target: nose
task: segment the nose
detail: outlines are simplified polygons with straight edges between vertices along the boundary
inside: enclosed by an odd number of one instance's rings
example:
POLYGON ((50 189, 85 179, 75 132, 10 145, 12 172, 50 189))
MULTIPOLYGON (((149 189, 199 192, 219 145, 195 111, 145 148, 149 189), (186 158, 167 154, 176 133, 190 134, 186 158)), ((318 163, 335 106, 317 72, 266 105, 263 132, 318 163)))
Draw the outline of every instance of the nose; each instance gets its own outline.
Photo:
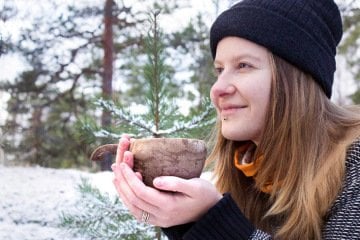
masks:
POLYGON ((217 80, 213 85, 210 90, 211 96, 214 99, 220 97, 225 97, 223 96, 229 95, 235 92, 236 88, 231 84, 232 83, 224 78, 225 77, 219 76, 217 80))

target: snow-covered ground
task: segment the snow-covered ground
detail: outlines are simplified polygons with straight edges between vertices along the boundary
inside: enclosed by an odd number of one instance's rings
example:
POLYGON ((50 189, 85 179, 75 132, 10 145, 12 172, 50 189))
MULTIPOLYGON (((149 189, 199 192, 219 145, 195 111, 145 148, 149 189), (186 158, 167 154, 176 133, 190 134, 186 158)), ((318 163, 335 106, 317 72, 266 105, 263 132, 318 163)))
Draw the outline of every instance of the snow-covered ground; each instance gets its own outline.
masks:
MULTIPOLYGON (((77 170, 67 170, 53 169, 38 167, 5 167, 0 165, 0 240, 85 240, 76 237, 64 230, 57 227, 60 220, 59 216, 63 212, 69 212, 80 198, 80 193, 77 189, 83 178, 88 179, 90 184, 111 196, 116 196, 116 191, 112 184, 113 172, 88 173, 77 170)), ((207 172, 202 174, 202 178, 210 179, 210 173, 207 172)))
POLYGON ((110 194, 116 194, 112 182, 112 172, 104 172, 92 174, 76 170, 61 170, 38 167, 6 167, 0 166, 0 240, 80 240, 61 229, 57 227, 61 212, 66 211, 74 207, 75 202, 81 196, 76 187, 81 183, 81 178, 89 179, 90 183, 101 190, 110 194))

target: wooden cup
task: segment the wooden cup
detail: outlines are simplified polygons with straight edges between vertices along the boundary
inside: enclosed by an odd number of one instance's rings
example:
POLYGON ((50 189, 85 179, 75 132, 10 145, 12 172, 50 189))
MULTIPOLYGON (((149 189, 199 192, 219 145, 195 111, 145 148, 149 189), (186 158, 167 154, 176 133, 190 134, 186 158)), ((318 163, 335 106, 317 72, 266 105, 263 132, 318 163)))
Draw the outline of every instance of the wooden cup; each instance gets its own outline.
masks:
POLYGON ((130 143, 130 150, 134 155, 134 171, 140 172, 143 178, 143 182, 147 185, 153 187, 153 179, 159 176, 175 176, 187 179, 199 177, 203 169, 207 153, 206 149, 206 145, 204 141, 196 139, 176 138, 147 138, 145 139, 136 139, 130 143))

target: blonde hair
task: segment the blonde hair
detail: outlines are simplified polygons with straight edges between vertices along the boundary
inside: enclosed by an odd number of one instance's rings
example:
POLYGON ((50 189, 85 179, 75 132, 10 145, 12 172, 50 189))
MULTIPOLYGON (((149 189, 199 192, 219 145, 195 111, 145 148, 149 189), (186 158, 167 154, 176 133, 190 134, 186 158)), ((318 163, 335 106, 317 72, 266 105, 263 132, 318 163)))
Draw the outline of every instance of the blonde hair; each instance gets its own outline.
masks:
POLYGON ((233 157, 235 149, 244 142, 226 140, 221 134, 221 121, 217 123, 213 150, 208 158, 207 165, 215 163, 214 172, 217 179, 216 185, 220 192, 230 192, 236 202, 247 218, 257 227, 272 234, 275 239, 321 239, 321 230, 323 226, 323 220, 336 197, 341 189, 345 172, 345 161, 347 148, 360 134, 360 109, 355 107, 351 108, 340 107, 334 104, 329 100, 315 81, 311 77, 280 58, 270 54, 270 61, 273 68, 273 79, 269 107, 261 141, 257 148, 254 158, 260 155, 264 155, 264 160, 260 163, 255 183, 254 178, 249 178, 235 168, 233 164, 233 157), (271 194, 266 194, 259 191, 269 182, 273 184, 273 190, 271 194))

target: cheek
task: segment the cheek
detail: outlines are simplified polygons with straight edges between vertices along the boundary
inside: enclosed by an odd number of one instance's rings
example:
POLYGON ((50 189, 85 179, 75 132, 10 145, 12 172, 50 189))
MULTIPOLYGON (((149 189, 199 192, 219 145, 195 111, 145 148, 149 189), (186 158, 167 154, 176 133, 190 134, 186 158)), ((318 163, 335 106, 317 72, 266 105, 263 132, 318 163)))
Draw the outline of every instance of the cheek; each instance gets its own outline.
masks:
POLYGON ((251 93, 251 97, 256 100, 255 102, 263 108, 266 108, 270 100, 271 82, 271 78, 270 80, 268 76, 265 76, 249 91, 251 93))
POLYGON ((270 99, 270 89, 266 87, 262 88, 261 89, 261 94, 260 92, 253 96, 257 98, 256 110, 254 113, 256 116, 255 120, 258 128, 263 128, 265 124, 265 119, 268 112, 269 105, 270 99))

